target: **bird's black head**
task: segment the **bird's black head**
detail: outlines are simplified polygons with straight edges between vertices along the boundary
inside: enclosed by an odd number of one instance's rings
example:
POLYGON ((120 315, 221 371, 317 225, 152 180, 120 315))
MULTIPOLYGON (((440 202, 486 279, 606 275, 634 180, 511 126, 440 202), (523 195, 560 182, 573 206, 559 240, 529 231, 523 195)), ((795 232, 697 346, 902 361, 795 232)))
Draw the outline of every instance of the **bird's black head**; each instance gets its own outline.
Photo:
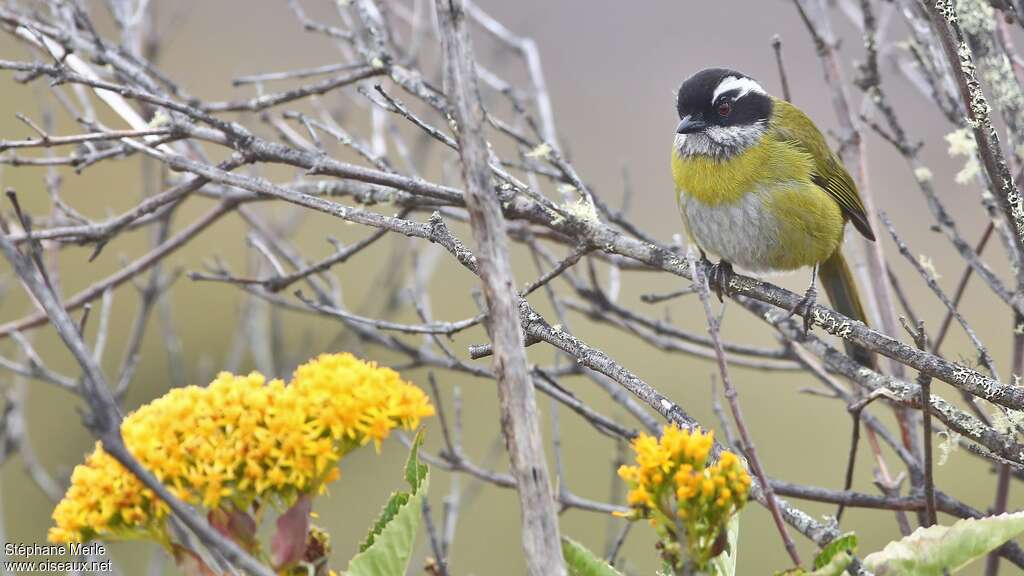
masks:
POLYGON ((676 130, 681 152, 702 153, 718 156, 731 155, 755 143, 762 136, 771 117, 773 106, 772 99, 756 81, 737 71, 721 68, 709 68, 700 71, 685 80, 679 88, 676 105, 680 120, 676 130))

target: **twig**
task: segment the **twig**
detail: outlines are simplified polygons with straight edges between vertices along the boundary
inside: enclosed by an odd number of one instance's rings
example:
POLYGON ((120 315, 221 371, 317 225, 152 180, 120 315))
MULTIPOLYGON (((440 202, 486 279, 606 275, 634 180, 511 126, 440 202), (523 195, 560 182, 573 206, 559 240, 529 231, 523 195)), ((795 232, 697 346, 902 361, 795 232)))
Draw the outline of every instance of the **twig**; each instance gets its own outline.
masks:
POLYGON ((757 456, 755 447, 747 430, 738 401, 738 394, 733 386, 728 369, 725 354, 719 337, 719 320, 714 316, 711 306, 707 283, 703 268, 699 268, 691 250, 688 255, 692 276, 698 287, 698 293, 702 302, 708 325, 708 330, 717 358, 719 372, 730 408, 742 445, 743 450, 763 488, 769 509, 788 553, 795 566, 801 566, 800 557, 786 527, 767 476, 757 456))
POLYGON ((742 450, 743 446, 737 439, 731 425, 729 423, 722 408, 717 392, 716 379, 712 375, 711 384, 711 401, 712 409, 722 428, 725 438, 727 447, 738 450, 742 450))
MULTIPOLYGON (((63 301, 63 306, 70 311, 78 308, 100 296, 109 289, 117 286, 143 272, 185 244, 196 235, 222 216, 233 210, 236 205, 234 201, 225 201, 167 240, 146 254, 105 279, 95 283, 63 301)), ((37 312, 16 320, 0 325, 0 338, 9 336, 14 332, 41 325, 49 321, 49 316, 42 312, 37 312)))
MULTIPOLYGON (((486 318, 486 314, 482 313, 467 319, 451 322, 436 322, 420 324, 406 324, 398 323, 355 315, 340 309, 318 303, 304 296, 300 290, 294 294, 305 304, 320 313, 347 321, 365 324, 380 330, 390 330, 412 334, 439 334, 449 336, 477 325, 486 318)), ((203 279, 202 276, 192 275, 196 279, 203 279)))
POLYGON ((203 110, 209 112, 244 111, 257 112, 313 95, 320 95, 342 87, 347 86, 383 73, 383 70, 372 66, 362 66, 332 78, 328 78, 312 84, 282 92, 267 94, 249 99, 223 102, 212 102, 203 105, 203 110))
MULTIPOLYGON (((1011 378, 1020 378, 1024 373, 1024 315, 1014 314, 1011 330, 1012 335, 1011 339, 1012 353, 1011 378)), ((1007 511, 1009 495, 1011 466, 1007 462, 998 466, 996 493, 992 514, 997 515, 1007 511)), ((986 560, 986 567, 985 576, 997 576, 999 567, 1000 549, 989 554, 986 560)))
MULTIPOLYGON (((925 507, 929 526, 937 523, 934 480, 933 476, 932 443, 932 430, 931 415, 929 410, 922 410, 923 422, 924 487, 925 507)), ((924 321, 919 321, 915 328, 903 321, 904 328, 910 333, 918 347, 923 350, 928 348, 928 335, 924 328, 924 321)), ((931 395, 930 391, 931 377, 919 373, 917 381, 921 389, 921 400, 922 406, 931 405, 931 395)))
POLYGON ((621 549, 624 544, 627 537, 634 522, 624 522, 618 534, 615 539, 611 548, 605 558, 605 561, 610 565, 615 566, 621 549))
POLYGON ((489 313, 487 324, 495 349, 494 365, 497 375, 502 426, 518 491, 523 522, 523 541, 528 571, 533 576, 565 574, 557 520, 540 434, 532 381, 529 377, 515 294, 510 288, 514 286, 500 202, 491 189, 487 147, 482 131, 483 112, 476 89, 475 67, 465 22, 466 15, 462 0, 435 0, 443 53, 445 87, 451 101, 453 115, 459 127, 458 135, 464 178, 467 185, 466 201, 472 230, 481 252, 480 272, 489 313))
POLYGON ((788 102, 792 101, 790 89, 783 59, 782 54, 782 42, 779 34, 774 34, 771 43, 773 49, 778 70, 783 99, 788 102))
POLYGON ((521 54, 527 66, 531 81, 534 87, 535 98, 540 114, 542 135, 545 141, 554 148, 558 148, 553 110, 547 90, 536 44, 531 38, 518 37, 472 2, 466 4, 466 12, 478 23, 495 36, 515 49, 521 54))
POLYGON ((860 493, 848 490, 838 491, 810 486, 803 486, 775 479, 771 480, 773 489, 780 495, 818 502, 838 504, 842 507, 873 508, 877 509, 901 511, 911 511, 923 509, 925 504, 922 498, 913 496, 881 496, 860 493))
POLYGON ((981 86, 975 75, 975 68, 970 51, 966 49, 962 31, 958 22, 954 3, 948 0, 940 0, 933 5, 928 5, 926 9, 953 73, 959 95, 966 109, 969 123, 978 146, 978 152, 989 181, 999 191, 995 196, 1008 226, 1015 231, 1013 238, 1017 259, 1017 275, 1019 282, 1024 276, 1024 212, 1021 195, 1015 183, 1002 151, 997 130, 990 119, 989 112, 990 108, 981 86))
MULTIPOLYGON (((969 264, 964 270, 960 277, 952 302, 955 310, 948 310, 941 324, 930 351, 935 354, 939 353, 941 346, 944 341, 949 328, 954 317, 954 312, 961 302, 974 269, 969 264)), ((975 249, 975 253, 980 256, 984 250, 989 240, 994 229, 993 223, 989 222, 984 231, 975 249)))
POLYGON ((320 75, 362 68, 365 66, 359 64, 337 63, 315 67, 277 72, 264 73, 237 77, 231 81, 234 86, 272 81, 276 81, 320 75))
MULTIPOLYGON (((444 527, 442 539, 442 547, 445 559, 449 557, 450 547, 453 541, 459 515, 461 496, 460 484, 458 478, 453 475, 450 489, 444 500, 444 527)), ((452 438, 447 440, 450 453, 461 456, 462 452, 462 405, 460 388, 455 385, 452 389, 452 400, 455 418, 454 427, 452 438)))
POLYGON ((0 153, 9 149, 45 147, 58 146, 108 140, 119 140, 123 138, 143 137, 148 136, 168 135, 172 133, 171 129, 165 128, 151 128, 142 130, 116 130, 68 136, 50 136, 44 133, 41 138, 16 141, 0 141, 0 153))
POLYGON ((104 376, 86 347, 66 310, 44 284, 42 272, 36 270, 7 237, 6 233, 0 233, 0 248, 27 288, 41 305, 56 330, 83 370, 83 395, 90 407, 87 425, 99 438, 106 452, 132 473, 170 507, 173 512, 207 545, 217 550, 231 562, 251 573, 266 576, 272 576, 273 572, 257 560, 250 556, 231 540, 220 534, 193 510, 179 500, 150 472, 141 466, 129 452, 119 432, 121 416, 104 376))
MULTIPOLYGON (((847 408, 853 420, 853 429, 850 448, 844 481, 843 491, 849 491, 852 486, 857 450, 860 436, 860 426, 861 414, 863 410, 868 404, 877 399, 887 395, 887 391, 883 388, 874 391, 870 394, 848 406, 847 408)), ((835 516, 837 521, 841 520, 844 510, 845 504, 841 503, 835 516)))
POLYGON ((448 576, 448 570, 447 561, 444 555, 434 524, 428 498, 424 498, 422 502, 422 514, 426 528, 429 543, 433 552, 436 563, 437 574, 440 576, 448 576))
MULTIPOLYGON (((952 302, 938 284, 933 274, 927 270, 919 260, 914 258, 908 247, 896 231, 888 217, 885 213, 881 213, 880 217, 896 244, 899 251, 911 264, 933 292, 946 307, 949 312, 956 318, 978 352, 978 356, 982 365, 986 367, 993 379, 999 379, 992 357, 973 329, 956 309, 956 305, 952 302)), ((927 347, 917 346, 922 350, 927 350, 927 347)))
POLYGON ((640 297, 641 301, 650 304, 659 303, 694 293, 698 290, 694 286, 690 286, 664 293, 658 294, 653 293, 647 294, 642 294, 640 297))

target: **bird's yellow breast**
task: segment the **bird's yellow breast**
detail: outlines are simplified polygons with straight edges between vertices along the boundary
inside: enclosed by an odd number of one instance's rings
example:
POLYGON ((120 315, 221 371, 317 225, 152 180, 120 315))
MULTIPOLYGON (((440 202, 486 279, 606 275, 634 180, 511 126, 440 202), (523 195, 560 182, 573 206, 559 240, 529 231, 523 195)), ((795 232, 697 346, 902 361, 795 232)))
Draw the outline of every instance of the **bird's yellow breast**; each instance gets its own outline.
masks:
POLYGON ((767 139, 726 161, 702 156, 681 157, 677 150, 673 151, 672 166, 680 211, 690 237, 704 250, 750 271, 789 270, 820 263, 830 257, 841 243, 845 221, 838 203, 811 179, 813 162, 810 156, 786 143, 767 139))
POLYGON ((677 194, 685 193, 705 204, 712 205, 737 201, 742 195, 762 185, 772 183, 784 183, 797 181, 810 183, 814 162, 811 156, 786 142, 764 137, 761 142, 730 158, 721 160, 706 156, 681 157, 677 147, 673 147, 672 168, 677 194))

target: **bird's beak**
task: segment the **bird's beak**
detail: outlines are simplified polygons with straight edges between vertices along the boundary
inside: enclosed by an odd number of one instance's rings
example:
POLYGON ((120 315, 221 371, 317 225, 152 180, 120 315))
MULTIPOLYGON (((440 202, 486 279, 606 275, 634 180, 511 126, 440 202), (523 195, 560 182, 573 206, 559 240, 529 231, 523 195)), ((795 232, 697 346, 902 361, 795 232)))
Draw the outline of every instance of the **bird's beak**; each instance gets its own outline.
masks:
POLYGON ((677 126, 676 133, 679 134, 688 134, 698 132, 702 130, 706 127, 706 123, 701 118, 694 118, 690 115, 683 117, 677 126))

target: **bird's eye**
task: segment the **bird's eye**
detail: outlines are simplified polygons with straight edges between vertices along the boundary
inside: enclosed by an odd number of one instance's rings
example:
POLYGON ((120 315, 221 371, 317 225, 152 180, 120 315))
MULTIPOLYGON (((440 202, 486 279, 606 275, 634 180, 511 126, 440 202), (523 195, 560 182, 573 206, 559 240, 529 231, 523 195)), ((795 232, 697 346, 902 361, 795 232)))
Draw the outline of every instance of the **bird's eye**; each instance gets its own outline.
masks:
POLYGON ((725 117, 729 115, 732 109, 731 103, 727 101, 722 101, 718 106, 717 111, 720 116, 725 117))

